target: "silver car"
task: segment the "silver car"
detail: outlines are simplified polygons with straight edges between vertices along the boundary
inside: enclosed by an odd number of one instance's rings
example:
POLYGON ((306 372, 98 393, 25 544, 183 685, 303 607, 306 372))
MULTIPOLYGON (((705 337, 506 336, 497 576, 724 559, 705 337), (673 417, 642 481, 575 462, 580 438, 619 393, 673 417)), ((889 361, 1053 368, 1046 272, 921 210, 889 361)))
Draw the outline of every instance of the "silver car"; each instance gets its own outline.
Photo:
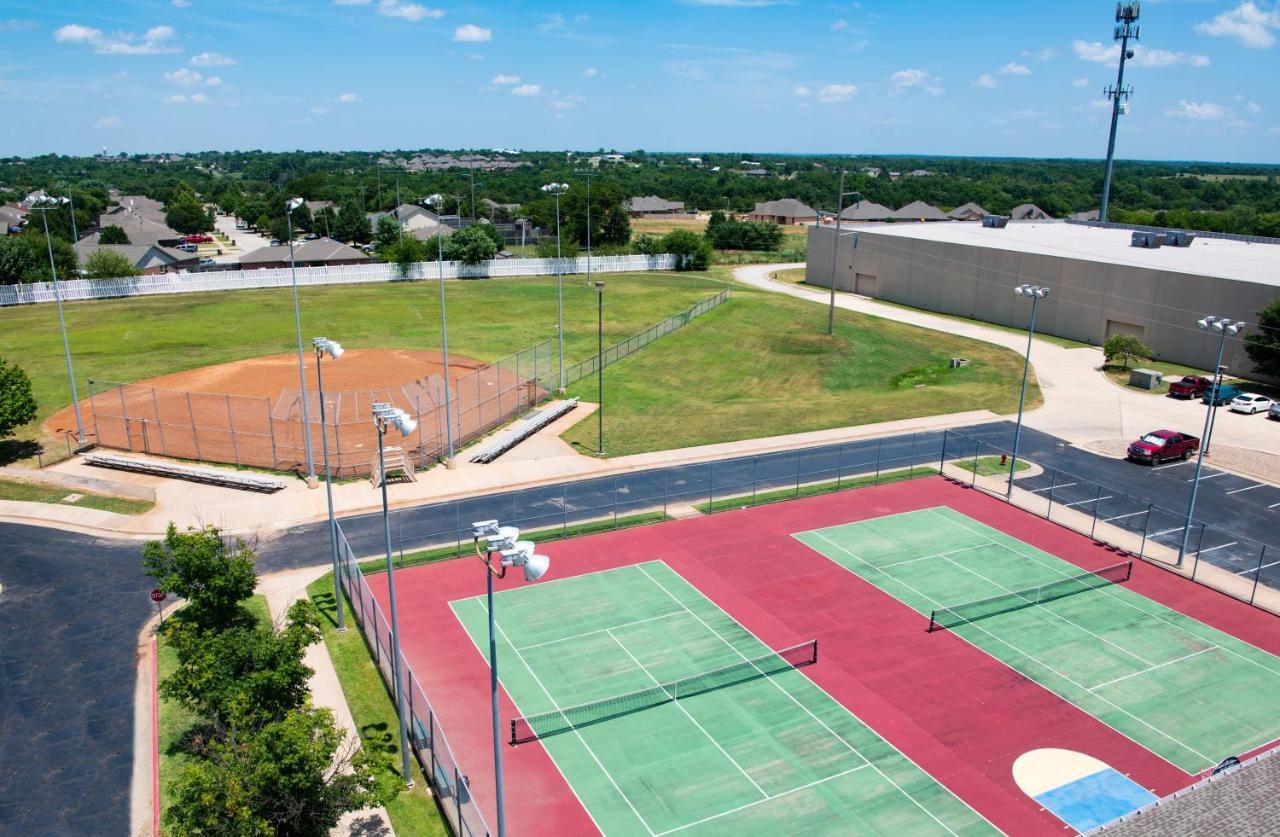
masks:
POLYGON ((1273 403, 1269 410, 1268 417, 1272 419, 1280 420, 1280 402, 1273 402, 1273 403))
POLYGON ((1239 395, 1231 401, 1230 406, 1231 411, 1248 414, 1252 414, 1262 411, 1269 411, 1274 405, 1273 401, 1265 396, 1246 392, 1239 395))

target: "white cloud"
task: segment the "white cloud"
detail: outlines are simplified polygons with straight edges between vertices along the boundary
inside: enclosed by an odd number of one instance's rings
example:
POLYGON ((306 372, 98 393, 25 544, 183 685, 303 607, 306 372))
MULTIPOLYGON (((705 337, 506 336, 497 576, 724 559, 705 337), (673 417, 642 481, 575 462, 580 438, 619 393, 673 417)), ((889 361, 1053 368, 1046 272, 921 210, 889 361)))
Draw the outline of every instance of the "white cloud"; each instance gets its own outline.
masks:
POLYGON ((817 92, 817 101, 826 104, 838 103, 846 101, 857 94, 858 88, 852 84, 826 84, 817 92))
POLYGON ((679 0, 686 5, 709 7, 748 8, 754 8, 785 4, 790 0, 679 0))
POLYGON ((541 85, 537 84, 522 84, 512 88, 511 95, 523 97, 527 97, 538 96, 541 92, 541 85))
POLYGON ((371 0, 333 0, 334 5, 345 6, 367 5, 371 4, 371 0))
POLYGON ((309 113, 316 115, 321 115, 329 113, 329 108, 324 105, 316 105, 310 108, 309 113))
POLYGON ((519 75, 498 74, 491 80, 491 84, 498 85, 512 85, 519 84, 521 80, 519 75))
POLYGON ((205 86, 216 87, 222 85, 222 81, 220 77, 216 76, 211 76, 205 79, 205 86))
POLYGON ((849 28, 849 21, 842 19, 838 19, 831 23, 830 26, 831 30, 837 32, 849 28))
POLYGON ((201 93, 187 94, 174 94, 166 97, 162 100, 164 104, 168 105, 185 104, 206 104, 210 101, 207 95, 201 93))
POLYGON ((347 104, 356 103, 360 101, 360 96, 353 92, 344 92, 337 96, 336 100, 338 103, 347 104))
POLYGON ((187 8, 190 4, 190 0, 172 0, 172 5, 178 8, 187 8))
POLYGON ((1023 50, 1020 54, 1022 57, 1031 59, 1040 62, 1045 62, 1051 60, 1057 56, 1059 52, 1055 47, 1047 47, 1037 50, 1023 50))
POLYGON ((36 21, 25 19, 12 18, 6 20, 0 21, 0 32, 16 32, 33 30, 39 27, 36 21))
POLYGON ((812 95, 812 90, 807 86, 801 85, 794 88, 793 94, 800 97, 808 97, 812 95))
POLYGON ((1248 113, 1255 115, 1262 113, 1262 107, 1253 101, 1249 101, 1245 104, 1245 108, 1248 113))
POLYGON ((1086 77, 1078 77, 1073 79, 1071 83, 1072 87, 1079 88, 1086 87, 1089 83, 1089 79, 1086 77))
POLYGON ((122 119, 118 116, 113 115, 111 116, 105 116, 98 119, 93 123, 95 128, 113 128, 122 126, 122 119))
POLYGON ((1275 6, 1269 10, 1262 9, 1253 2, 1243 2, 1235 8, 1221 13, 1211 20, 1196 24, 1194 29, 1197 33, 1214 37, 1233 37, 1244 47, 1254 49, 1268 48, 1275 44, 1276 38, 1272 30, 1280 30, 1280 6, 1275 6))
POLYGON ((1212 102, 1197 102, 1186 100, 1179 100, 1177 104, 1169 108, 1165 112, 1167 116, 1184 119, 1201 121, 1210 120, 1220 120, 1229 115, 1229 109, 1219 104, 1212 102))
POLYGON ((456 27, 452 40, 458 42, 488 42, 492 40, 492 34, 491 30, 472 24, 467 24, 456 27))
POLYGON ((184 67, 172 72, 165 74, 165 78, 170 82, 185 87, 189 87, 199 84, 203 78, 202 74, 198 72, 184 67))
POLYGON ((537 31, 546 34, 562 31, 567 28, 567 22, 564 16, 559 13, 554 13, 546 16, 542 23, 537 26, 537 31))
POLYGON ((984 73, 972 82, 973 86, 981 88, 992 89, 999 86, 997 81, 992 75, 984 73))
POLYGON ((582 71, 581 75, 589 78, 596 77, 600 74, 598 68, 594 67, 587 67, 582 71))
POLYGON ((445 12, 437 8, 431 8, 415 3, 398 0, 380 0, 377 9, 377 14, 381 15, 415 22, 425 19, 439 19, 445 16, 445 12))
POLYGON ((890 78, 890 95, 901 95, 913 89, 921 89, 935 96, 943 93, 940 79, 921 69, 906 69, 894 72, 890 78))
MULTIPOLYGON (((1186 64, 1196 68, 1210 65, 1209 56, 1157 49, 1148 49, 1139 45, 1134 47, 1134 57, 1131 61, 1141 67, 1163 67, 1186 64)), ((1073 50, 1076 56, 1082 60, 1096 63, 1113 64, 1119 60, 1119 44, 1105 45, 1099 42, 1087 42, 1077 39, 1073 44, 1073 50)))
POLYGON ((215 52, 203 52, 193 56, 190 60, 190 65, 203 67, 228 66, 238 64, 237 60, 229 56, 215 52))
POLYGON ((551 103, 552 107, 560 110, 569 109, 578 106, 586 101, 585 97, 577 95, 566 95, 555 99, 551 103))
POLYGON ((149 29, 141 36, 127 32, 115 33, 109 36, 98 29, 78 24, 67 24, 54 31, 54 40, 60 43, 84 44, 92 46, 95 52, 101 54, 128 55, 142 55, 172 53, 178 51, 175 47, 165 45, 164 42, 172 39, 176 33, 172 27, 165 25, 155 26, 149 29))
POLYGON ((1004 75, 1010 75, 1027 76, 1031 75, 1031 70, 1025 65, 1014 62, 1009 62, 1001 68, 998 72, 1004 75))

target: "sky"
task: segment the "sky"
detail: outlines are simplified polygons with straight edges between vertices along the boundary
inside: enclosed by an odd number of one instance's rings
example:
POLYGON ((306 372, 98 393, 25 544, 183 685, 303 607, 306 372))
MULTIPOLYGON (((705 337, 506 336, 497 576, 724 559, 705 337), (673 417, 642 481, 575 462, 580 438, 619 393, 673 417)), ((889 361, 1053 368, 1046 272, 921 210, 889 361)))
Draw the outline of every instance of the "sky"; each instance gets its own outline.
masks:
MULTIPOLYGON (((1102 91, 1115 81, 1114 4, 1108 0, 968 3, 937 0, 838 2, 797 0, 651 0, 647 2, 453 2, 449 0, 3 0, 0 14, 0 156, 249 149, 306 150, 455 148, 579 149, 1063 157, 1103 157, 1110 107, 1102 91)), ((1149 0, 1141 6, 1141 37, 1124 79, 1135 88, 1129 115, 1120 118, 1119 158, 1280 163, 1280 0, 1149 0)))

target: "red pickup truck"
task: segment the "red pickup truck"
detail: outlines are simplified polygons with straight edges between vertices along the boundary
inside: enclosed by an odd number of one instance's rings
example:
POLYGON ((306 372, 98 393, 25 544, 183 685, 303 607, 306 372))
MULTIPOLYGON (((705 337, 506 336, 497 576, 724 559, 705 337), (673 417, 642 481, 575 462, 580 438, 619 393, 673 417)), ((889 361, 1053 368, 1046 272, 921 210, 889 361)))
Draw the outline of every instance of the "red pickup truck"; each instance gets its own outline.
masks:
POLYGON ((1196 399, 1200 398, 1212 387, 1212 381, 1206 377, 1189 375, 1170 383, 1168 393, 1171 396, 1179 398, 1196 399))
POLYGON ((1169 430, 1158 430, 1143 435, 1140 439, 1130 444, 1127 450, 1127 459, 1134 461, 1156 465, 1171 459, 1187 459, 1199 448, 1200 440, 1196 437, 1169 430))

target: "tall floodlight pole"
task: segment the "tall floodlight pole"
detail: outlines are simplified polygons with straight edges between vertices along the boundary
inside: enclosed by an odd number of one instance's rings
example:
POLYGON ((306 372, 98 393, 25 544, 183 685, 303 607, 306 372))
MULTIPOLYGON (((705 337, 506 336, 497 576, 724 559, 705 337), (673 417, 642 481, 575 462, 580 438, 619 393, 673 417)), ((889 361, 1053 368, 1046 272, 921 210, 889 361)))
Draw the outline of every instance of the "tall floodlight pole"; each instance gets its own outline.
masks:
POLYGON ((405 715, 404 691, 394 567, 390 527, 384 452, 384 437, 388 427, 395 426, 402 436, 408 436, 415 428, 417 423, 404 412, 388 403, 376 403, 371 406, 378 437, 379 474, 381 486, 382 509, 391 624, 392 668, 400 741, 402 777, 407 788, 414 784, 411 772, 408 741, 408 720, 405 715))
POLYGON ((448 345, 447 320, 443 251, 442 216, 445 198, 440 193, 429 195, 424 201, 435 209, 437 220, 438 280, 440 300, 442 338, 442 354, 446 437, 445 464, 447 469, 453 469, 455 465, 454 447, 451 416, 451 390, 448 345))
POLYGON ((303 204, 303 197, 294 197, 287 200, 286 209, 293 302, 301 403, 301 415, 307 472, 307 484, 309 488, 318 487, 314 464, 310 426, 307 388, 304 359, 304 352, 300 319, 300 312, 291 217, 292 213, 303 204))
POLYGON ((72 191, 68 188, 67 198, 70 215, 70 220, 73 236, 73 245, 76 257, 77 271, 77 275, 80 276, 80 252, 78 232, 75 216, 75 211, 72 191))
POLYGON ((472 161, 468 168, 470 173, 470 187, 471 209, 471 220, 476 221, 476 207, 475 184, 474 172, 476 163, 472 161))
POLYGON ((401 197, 399 176, 397 174, 396 185, 396 206, 393 213, 397 222, 398 232, 398 242, 403 244, 403 229, 404 223, 400 216, 401 197))
POLYGON ((1107 222, 1110 190, 1112 177, 1115 146, 1119 116, 1125 111, 1125 103, 1132 96, 1133 90, 1124 86, 1124 74, 1126 61, 1135 54, 1129 48, 1129 42, 1139 40, 1140 28, 1135 25, 1140 13, 1140 2, 1136 1, 1128 3, 1117 3, 1115 17, 1114 40, 1121 41, 1117 80, 1115 86, 1107 88, 1104 93, 1112 102, 1112 110, 1108 145, 1099 215, 1099 221, 1107 222))
POLYGON ((346 352, 338 342, 322 337, 313 338, 313 346, 316 358, 317 378, 323 458, 326 480, 326 496, 330 535, 334 582, 334 591, 337 614, 337 632, 345 631, 345 622, 338 555, 337 533, 332 490, 332 475, 327 444, 326 417, 322 373, 322 358, 326 353, 335 361, 346 352))
POLYGON ((597 419, 598 427, 598 445, 597 454, 602 457, 605 453, 603 430, 603 368, 604 364, 603 349, 603 291, 606 284, 602 281, 594 281, 594 285, 598 296, 598 327, 597 331, 598 343, 597 363, 598 395, 597 419))
POLYGON ((495 779, 497 837, 505 837, 506 831, 502 758, 502 741, 499 712, 499 685, 497 661, 496 624, 493 585, 494 578, 504 578, 509 567, 522 567, 525 582, 535 582, 547 572, 550 562, 549 558, 534 553, 534 542, 518 540, 520 531, 514 526, 500 526, 496 519, 473 523, 473 542, 476 555, 485 564, 487 580, 486 595, 489 637, 490 693, 495 779), (482 538, 486 540, 486 547, 482 550, 480 542, 482 538), (499 559, 495 562, 495 552, 499 559))
POLYGON ((591 184, 596 172, 588 170, 580 170, 576 173, 585 178, 587 187, 586 214, 586 236, 587 258, 587 269, 586 280, 589 288, 592 283, 592 235, 591 212, 591 184))
POLYGON ((1216 332, 1219 336, 1219 344, 1213 382, 1209 392, 1209 404, 1206 414, 1205 424, 1190 493, 1188 506, 1178 554, 1177 566, 1181 566, 1186 552, 1197 498, 1203 463, 1212 430, 1212 420, 1216 411, 1220 384, 1220 371, 1227 337, 1236 335, 1245 328, 1246 323, 1207 315, 1196 323, 1198 329, 1212 333, 1216 332))
POLYGON ((1049 296, 1050 288, 1030 285, 1022 285, 1014 289, 1017 295, 1031 297, 1032 307, 1028 331, 1028 337, 1017 419, 1015 430, 1006 496, 1011 497, 1018 458, 1024 408, 1029 376, 1029 363, 1035 327, 1038 301, 1049 296))
POLYGON ((41 211, 43 226, 49 258, 51 274, 51 283, 54 293, 64 351, 64 357, 69 379, 70 389, 77 430, 77 441, 82 445, 86 440, 76 385, 62 303, 61 293, 52 248, 47 219, 48 211, 70 203, 67 198, 54 198, 43 194, 32 202, 31 207, 41 211))
POLYGON ((838 252, 843 208, 843 199, 850 195, 855 196, 855 207, 860 206, 861 196, 859 192, 845 192, 844 187, 846 172, 842 170, 840 174, 840 181, 836 219, 836 223, 832 254, 832 270, 830 284, 830 293, 827 335, 834 335, 834 318, 836 303, 836 281, 838 273, 838 252))
POLYGON ((557 322, 559 383, 558 390, 562 395, 566 389, 564 358, 564 333, 561 248, 560 219, 560 198, 569 188, 567 183, 553 183, 542 186, 542 191, 554 195, 555 203, 557 258, 556 270, 557 280, 557 298, 558 318, 557 322))

